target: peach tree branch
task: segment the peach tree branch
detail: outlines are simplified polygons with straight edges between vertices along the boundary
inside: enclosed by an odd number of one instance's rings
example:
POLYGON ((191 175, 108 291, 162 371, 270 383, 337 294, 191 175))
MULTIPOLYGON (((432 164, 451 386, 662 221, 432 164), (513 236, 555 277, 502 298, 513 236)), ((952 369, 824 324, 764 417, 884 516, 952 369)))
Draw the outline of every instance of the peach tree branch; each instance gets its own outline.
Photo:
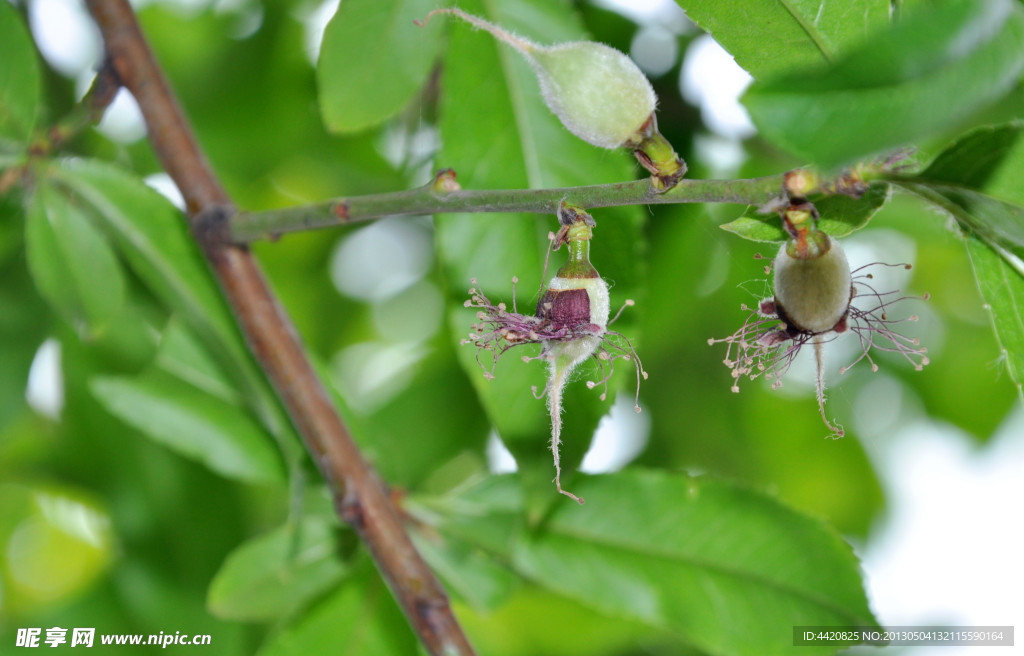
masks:
POLYGON ((121 83, 133 93, 143 113, 151 140, 159 159, 184 196, 190 225, 239 323, 250 348, 279 395, 313 459, 331 489, 339 515, 358 532, 418 636, 431 654, 474 654, 452 612, 445 591, 413 545, 382 482, 362 456, 308 360, 293 325, 270 290, 260 269, 247 248, 226 242, 226 228, 236 209, 207 162, 167 81, 150 50, 127 0, 87 0, 88 7, 103 35, 109 60, 121 83))
POLYGON ((240 212, 231 219, 228 231, 231 242, 242 243, 273 238, 286 233, 372 220, 387 216, 463 212, 483 213, 498 212, 555 214, 561 201, 585 209, 625 205, 717 202, 761 205, 783 194, 784 175, 735 180, 713 180, 683 179, 665 193, 656 193, 648 179, 610 184, 549 189, 491 190, 461 190, 454 181, 454 173, 449 169, 440 172, 428 185, 405 191, 339 198, 308 205, 257 212, 240 212))

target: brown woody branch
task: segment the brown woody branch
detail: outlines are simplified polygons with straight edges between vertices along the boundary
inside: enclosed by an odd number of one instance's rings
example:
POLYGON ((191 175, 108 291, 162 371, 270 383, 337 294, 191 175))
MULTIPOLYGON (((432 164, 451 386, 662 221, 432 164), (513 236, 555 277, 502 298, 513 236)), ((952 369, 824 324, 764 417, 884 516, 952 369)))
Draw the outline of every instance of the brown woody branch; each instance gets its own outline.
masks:
POLYGON ((143 113, 156 154, 185 197, 190 224, 230 304, 251 349, 276 390, 333 493, 338 514, 359 533, 419 637, 431 654, 470 654, 474 653, 453 615, 445 592, 412 543, 382 483, 361 455, 308 360, 293 325, 270 290, 258 266, 246 247, 231 245, 226 240, 226 223, 235 213, 234 204, 217 179, 193 135, 173 92, 149 49, 127 0, 86 0, 89 8, 102 32, 111 66, 124 86, 133 93, 143 113))

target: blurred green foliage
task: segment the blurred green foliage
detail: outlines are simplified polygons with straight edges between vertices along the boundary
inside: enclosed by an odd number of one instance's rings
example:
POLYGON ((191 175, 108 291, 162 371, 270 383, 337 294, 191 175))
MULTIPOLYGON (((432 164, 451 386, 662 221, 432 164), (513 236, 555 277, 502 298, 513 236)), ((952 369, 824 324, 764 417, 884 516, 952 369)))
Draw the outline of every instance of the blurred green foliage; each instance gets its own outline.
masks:
MULTIPOLYGON (((626 440, 643 447, 630 469, 577 478, 583 509, 553 494, 546 411, 529 387, 543 387, 544 367, 508 356, 487 382, 471 348, 458 346, 474 317, 461 305, 472 277, 496 300, 511 302, 511 277, 517 276, 520 309, 534 305, 553 216, 462 215, 380 222, 295 235, 253 248, 366 455, 403 501, 417 543, 447 586, 473 642, 486 654, 768 654, 788 651, 770 624, 873 623, 849 541, 867 541, 887 501, 859 433, 879 430, 868 415, 926 416, 954 424, 983 444, 1021 397, 1021 173, 1021 6, 1011 2, 942 2, 936 11, 898 12, 895 33, 887 26, 888 1, 860 0, 830 5, 869 19, 853 25, 839 9, 808 28, 809 6, 679 1, 757 79, 746 99, 762 135, 737 143, 743 163, 725 172, 712 163, 710 130, 677 88, 681 60, 653 82, 660 96, 659 126, 698 177, 755 177, 813 162, 829 167, 912 142, 920 144, 919 166, 865 197, 820 208, 870 258, 913 260, 914 270, 898 282, 908 294, 932 293, 917 327, 932 364, 916 373, 897 357, 878 356, 881 372, 829 370, 829 412, 848 427, 847 439, 828 440, 800 362, 780 391, 755 382, 734 396, 722 351, 706 341, 733 333, 766 290, 763 260, 775 247, 739 238, 778 239, 778 227, 749 207, 680 205, 598 210, 592 261, 612 285, 612 305, 636 299, 615 328, 631 338, 650 373, 639 399, 649 423, 629 424, 626 440), (499 434, 516 458, 519 475, 490 475, 487 450, 499 434), (878 380, 897 387, 902 404, 874 408, 878 380), (977 93, 949 94, 967 81, 977 93)), ((32 46, 22 6, 0 1, 0 216, 0 645, 11 646, 17 627, 84 626, 102 633, 209 633, 217 654, 416 654, 416 642, 360 544, 336 519, 323 485, 246 348, 177 210, 140 181, 159 169, 146 141, 119 142, 91 129, 50 157, 29 156, 30 139, 68 110, 75 83, 54 72, 32 46), (49 404, 26 400, 31 365, 38 390, 46 357, 57 359, 49 404)), ((625 153, 600 151, 573 139, 543 107, 530 68, 487 35, 449 20, 420 33, 405 28, 434 4, 344 0, 317 57, 314 18, 329 16, 312 0, 231 2, 148 3, 139 18, 209 157, 239 207, 256 210, 422 185, 435 167, 454 167, 464 188, 551 187, 621 181, 644 175, 625 153)), ((639 25, 596 5, 560 1, 460 2, 462 7, 544 43, 594 37, 627 51, 639 25)), ((563 461, 576 470, 609 407, 579 381, 567 390, 563 461)), ((632 397, 632 372, 622 368, 613 388, 632 397)), ((674 34, 681 51, 699 36, 693 27, 674 34)), ((856 358, 837 343, 833 360, 856 358)))

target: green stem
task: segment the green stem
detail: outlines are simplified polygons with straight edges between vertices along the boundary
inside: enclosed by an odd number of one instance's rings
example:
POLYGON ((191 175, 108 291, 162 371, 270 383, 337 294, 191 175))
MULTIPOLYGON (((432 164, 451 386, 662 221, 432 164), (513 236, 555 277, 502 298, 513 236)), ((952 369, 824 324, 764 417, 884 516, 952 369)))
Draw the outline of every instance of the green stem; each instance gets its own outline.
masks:
POLYGON ((388 216, 462 212, 483 213, 530 213, 555 214, 561 201, 586 209, 626 205, 692 203, 731 203, 761 205, 781 194, 782 175, 761 178, 730 180, 681 180, 672 189, 660 194, 653 190, 649 180, 587 186, 547 189, 439 191, 433 182, 425 186, 405 191, 340 198, 310 205, 257 212, 240 212, 231 219, 229 239, 238 244, 264 239, 272 239, 286 233, 373 220, 388 216))
POLYGON ((55 151, 86 129, 99 123, 121 86, 120 81, 110 62, 108 60, 99 70, 89 89, 79 102, 64 116, 41 136, 36 139, 32 149, 34 154, 42 155, 55 151))
MULTIPOLYGON (((595 278, 599 275, 589 260, 590 248, 590 240, 589 236, 585 239, 567 239, 568 256, 566 261, 556 274, 559 277, 572 279, 589 278, 595 278)), ((590 226, 582 226, 589 232, 590 226)))

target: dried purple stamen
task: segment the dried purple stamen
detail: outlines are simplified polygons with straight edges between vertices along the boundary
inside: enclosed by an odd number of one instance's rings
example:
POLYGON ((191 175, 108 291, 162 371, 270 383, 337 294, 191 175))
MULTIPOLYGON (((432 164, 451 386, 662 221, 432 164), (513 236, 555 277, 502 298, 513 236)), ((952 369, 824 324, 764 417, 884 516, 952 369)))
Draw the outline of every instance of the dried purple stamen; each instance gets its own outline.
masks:
MULTIPOLYGON (((522 356, 524 363, 536 360, 550 361, 552 357, 552 345, 591 337, 600 340, 593 354, 602 377, 598 380, 586 382, 589 389, 604 385, 600 400, 607 400, 607 385, 614 372, 614 362, 621 359, 633 361, 637 375, 637 387, 635 399, 635 410, 640 411, 638 399, 640 381, 649 377, 630 341, 622 334, 589 322, 589 315, 580 314, 582 305, 580 299, 561 304, 542 300, 534 316, 517 313, 516 288, 519 278, 513 277, 513 309, 509 312, 506 303, 493 304, 486 295, 475 278, 471 280, 470 297, 463 305, 468 308, 476 308, 479 322, 472 325, 473 331, 459 344, 476 346, 478 350, 476 356, 486 378, 493 379, 496 366, 502 354, 514 347, 529 344, 543 344, 542 350, 536 356, 522 356), (479 358, 482 351, 492 351, 493 357, 489 367, 479 358), (606 374, 605 363, 609 366, 606 374)), ((634 300, 628 299, 608 324, 617 320, 626 307, 635 305, 634 300)), ((536 398, 543 398, 550 386, 550 382, 539 392, 533 388, 536 398)), ((563 292, 560 297, 573 298, 563 292)))

